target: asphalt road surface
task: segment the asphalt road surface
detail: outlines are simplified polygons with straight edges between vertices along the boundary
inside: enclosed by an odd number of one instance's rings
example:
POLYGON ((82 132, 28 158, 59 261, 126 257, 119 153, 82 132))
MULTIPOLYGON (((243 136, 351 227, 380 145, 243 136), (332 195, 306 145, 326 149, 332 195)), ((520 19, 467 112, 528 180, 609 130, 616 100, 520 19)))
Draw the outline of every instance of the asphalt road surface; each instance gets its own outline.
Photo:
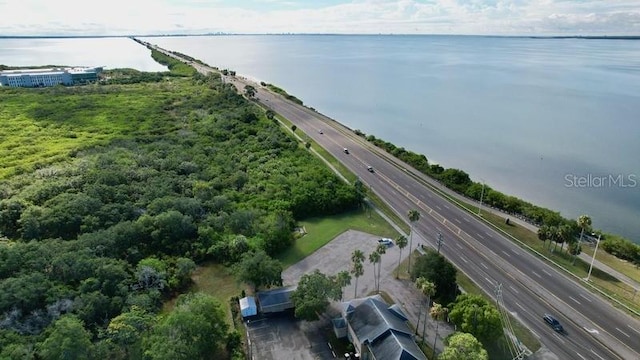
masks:
MULTIPOLYGON (((418 208, 422 215, 414 228, 435 247, 436 233, 441 232, 444 243, 440 251, 462 271, 489 294, 495 294, 499 285, 506 309, 531 329, 546 347, 560 359, 640 359, 640 322, 614 307, 608 302, 588 291, 574 279, 552 267, 524 250, 471 215, 454 206, 426 185, 426 177, 402 162, 390 157, 358 137, 349 129, 305 107, 292 103, 256 84, 241 78, 225 77, 225 81, 233 83, 241 93, 247 83, 258 89, 255 99, 289 120, 353 172, 396 212, 404 218, 409 210, 418 208), (545 313, 552 313, 566 328, 566 334, 557 334, 541 319, 545 313), (374 173, 367 171, 367 165, 375 169, 374 173), (349 149, 349 155, 343 152, 344 147, 349 149)), ((202 72, 213 71, 197 64, 197 69, 202 72)))

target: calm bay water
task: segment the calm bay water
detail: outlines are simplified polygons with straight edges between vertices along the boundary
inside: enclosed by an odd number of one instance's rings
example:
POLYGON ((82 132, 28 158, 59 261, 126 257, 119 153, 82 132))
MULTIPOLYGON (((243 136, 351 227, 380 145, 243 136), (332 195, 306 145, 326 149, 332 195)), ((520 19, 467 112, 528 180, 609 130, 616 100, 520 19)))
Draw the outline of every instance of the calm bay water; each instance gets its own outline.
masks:
POLYGON ((477 181, 483 181, 501 191, 556 210, 571 219, 585 213, 592 216, 595 226, 640 241, 640 41, 506 38, 444 36, 304 36, 233 36, 146 38, 149 42, 188 54, 211 65, 235 70, 240 74, 275 84, 301 99, 308 105, 352 128, 358 129, 427 156, 430 161, 465 170, 477 181))
POLYGON ((103 66, 108 69, 119 68, 132 68, 143 71, 167 71, 166 67, 156 62, 151 58, 149 50, 128 38, 38 38, 20 39, 0 39, 0 64, 11 66, 37 66, 52 65, 75 66, 103 66))
MULTIPOLYGON (((427 156, 431 162, 465 170, 474 180, 484 182, 501 191, 559 211, 566 217, 574 218, 581 214, 591 215, 595 226, 640 241, 640 41, 603 40, 502 38, 446 36, 262 36, 150 37, 143 40, 190 55, 214 66, 236 70, 239 74, 278 85, 303 100, 306 104, 352 128, 358 129, 427 156)), ((101 39, 0 39, 0 64, 17 65, 65 64, 74 65, 103 65, 109 68, 128 67, 149 71, 166 70, 151 59, 147 49, 126 38, 101 39)))

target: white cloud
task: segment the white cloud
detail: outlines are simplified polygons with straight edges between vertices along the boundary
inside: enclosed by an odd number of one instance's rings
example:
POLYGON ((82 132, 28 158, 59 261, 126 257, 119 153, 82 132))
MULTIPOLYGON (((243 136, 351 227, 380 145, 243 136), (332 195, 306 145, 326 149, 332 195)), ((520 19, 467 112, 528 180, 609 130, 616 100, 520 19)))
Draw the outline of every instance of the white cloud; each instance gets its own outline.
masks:
POLYGON ((347 0, 338 4, 321 6, 322 2, 310 7, 292 0, 268 0, 244 2, 190 0, 186 1, 168 0, 113 0, 106 3, 95 0, 7 0, 0 2, 0 14, 4 15, 0 27, 0 35, 36 35, 65 34, 106 35, 164 33, 192 33, 215 32, 248 33, 429 33, 534 35, 543 34, 622 34, 639 35, 640 13, 636 0, 375 0, 347 0))

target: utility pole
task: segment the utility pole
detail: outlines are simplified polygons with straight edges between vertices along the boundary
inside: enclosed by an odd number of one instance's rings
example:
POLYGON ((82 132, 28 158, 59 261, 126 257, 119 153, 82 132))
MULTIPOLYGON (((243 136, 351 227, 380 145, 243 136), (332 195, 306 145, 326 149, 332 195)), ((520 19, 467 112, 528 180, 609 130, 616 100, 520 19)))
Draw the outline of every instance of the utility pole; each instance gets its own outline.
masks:
POLYGON ((481 195, 479 204, 478 211, 477 215, 481 216, 481 210, 483 199, 484 192, 485 188, 485 183, 483 179, 481 195))
POLYGON ((593 255, 589 270, 588 275, 584 280, 588 282, 591 274, 596 255, 601 237, 601 235, 599 235, 593 255))

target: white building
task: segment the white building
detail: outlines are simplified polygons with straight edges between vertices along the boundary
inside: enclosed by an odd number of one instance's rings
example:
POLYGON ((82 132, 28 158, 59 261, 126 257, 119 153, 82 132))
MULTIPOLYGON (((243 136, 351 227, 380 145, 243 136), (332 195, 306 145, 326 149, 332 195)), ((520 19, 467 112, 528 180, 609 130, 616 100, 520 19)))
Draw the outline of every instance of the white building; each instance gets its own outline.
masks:
POLYGON ((98 74, 102 71, 102 67, 95 67, 91 68, 54 68, 32 69, 24 69, 0 71, 0 86, 19 87, 46 87, 58 85, 72 85, 96 81, 98 74))

